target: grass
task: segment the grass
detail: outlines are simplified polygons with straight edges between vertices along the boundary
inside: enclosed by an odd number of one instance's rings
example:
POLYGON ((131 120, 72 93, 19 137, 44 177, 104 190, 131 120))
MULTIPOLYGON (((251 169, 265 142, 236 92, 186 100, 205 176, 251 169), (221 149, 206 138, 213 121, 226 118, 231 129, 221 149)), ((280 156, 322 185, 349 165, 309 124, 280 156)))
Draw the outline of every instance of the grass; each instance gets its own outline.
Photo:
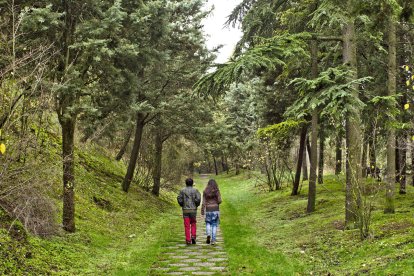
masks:
MULTIPOLYGON (((237 176, 230 174, 217 177, 223 198, 221 227, 225 240, 225 248, 229 257, 229 270, 232 275, 346 275, 361 274, 384 275, 414 275, 414 226, 412 194, 414 190, 412 186, 407 187, 407 195, 396 194, 396 214, 383 214, 383 198, 382 193, 373 199, 372 239, 360 241, 358 229, 343 231, 344 207, 344 177, 326 176, 324 185, 317 185, 317 210, 311 215, 306 214, 307 193, 305 182, 299 196, 290 196, 290 187, 284 187, 281 191, 265 192, 256 187, 254 179, 245 174, 237 176)), ((120 185, 125 169, 123 164, 112 160, 100 147, 77 149, 76 186, 76 218, 77 232, 72 234, 61 232, 50 238, 41 238, 26 234, 19 222, 14 222, 13 227, 9 227, 11 219, 0 209, 0 274, 19 275, 25 274, 30 275, 145 275, 160 257, 163 246, 177 239, 176 231, 170 231, 171 227, 176 230, 182 227, 180 211, 174 201, 175 194, 164 193, 161 199, 153 196, 135 186, 127 194, 122 191, 120 185)), ((50 195, 61 210, 61 192, 60 175, 49 175, 51 184, 50 195)), ((50 153, 50 158, 45 158, 44 167, 56 166, 57 153, 50 153)), ((196 179, 197 187, 201 192, 207 179, 196 179)))
MULTIPOLYGON (((41 274, 72 275, 141 275, 146 274, 161 250, 161 246, 169 237, 168 227, 177 215, 170 201, 164 195, 164 200, 157 198, 135 186, 131 186, 129 193, 124 193, 121 188, 121 181, 125 171, 125 167, 122 163, 114 161, 100 148, 96 147, 77 149, 76 184, 76 223, 77 231, 72 234, 61 232, 54 236, 47 238, 41 238, 30 235, 20 240, 13 238, 8 229, 0 229, 0 274, 10 274, 15 275, 24 274, 37 275, 41 274)), ((61 191, 60 176, 58 175, 52 180, 53 184, 50 191, 52 197, 61 210, 61 191)), ((4 225, 9 224, 6 214, 0 212, 0 219, 5 221, 4 225)), ((54 162, 59 156, 52 156, 50 162, 54 162)), ((53 166, 53 163, 44 166, 53 166)))
POLYGON ((223 194, 222 219, 221 225, 229 257, 230 269, 233 275, 243 274, 266 275, 345 275, 362 274, 385 275, 414 275, 414 224, 411 195, 414 191, 413 187, 408 187, 408 195, 396 195, 396 213, 392 215, 383 214, 382 192, 375 198, 372 225, 373 238, 364 241, 360 241, 359 230, 343 230, 344 208, 344 177, 325 176, 325 183, 317 185, 317 210, 311 215, 306 214, 307 192, 304 186, 299 196, 290 196, 290 188, 286 187, 282 191, 268 192, 259 192, 253 179, 248 179, 244 176, 224 175, 216 178, 223 194))

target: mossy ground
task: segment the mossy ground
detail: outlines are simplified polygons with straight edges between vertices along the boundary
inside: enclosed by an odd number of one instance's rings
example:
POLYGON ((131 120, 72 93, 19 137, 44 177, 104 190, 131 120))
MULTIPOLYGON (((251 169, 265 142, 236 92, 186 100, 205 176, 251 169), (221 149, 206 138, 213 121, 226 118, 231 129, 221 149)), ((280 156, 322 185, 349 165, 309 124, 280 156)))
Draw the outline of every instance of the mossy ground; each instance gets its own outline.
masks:
MULTIPOLYGON (((61 232, 49 238, 42 238, 29 235, 23 240, 17 240, 10 235, 9 229, 0 229, 0 274, 31 274, 83 275, 87 274, 102 275, 110 274, 115 275, 136 275, 145 274, 151 266, 155 258, 158 254, 164 241, 169 238, 168 226, 175 215, 167 194, 162 200, 132 185, 128 194, 121 190, 121 183, 125 170, 124 164, 114 161, 99 147, 84 148, 76 150, 76 232, 72 234, 61 232)), ((56 178, 50 192, 60 209, 62 208, 60 198, 61 192, 60 175, 50 176, 56 178)), ((11 222, 4 213, 0 213, 6 224, 11 222)), ((47 162, 54 162, 60 158, 55 156, 47 162)), ((57 165, 45 163, 45 168, 57 165)))
POLYGON ((307 193, 307 186, 304 182, 300 196, 290 196, 290 188, 286 187, 281 191, 267 192, 259 192, 254 179, 247 179, 246 175, 236 176, 225 175, 217 177, 223 195, 222 228, 226 246, 228 250, 230 271, 235 275, 242 274, 267 275, 349 275, 360 274, 383 275, 414 275, 414 248, 413 187, 408 187, 407 195, 396 195, 396 214, 383 214, 383 193, 381 192, 372 198, 373 202, 372 232, 373 238, 361 241, 358 229, 352 230, 343 230, 344 210, 344 177, 326 176, 324 183, 317 186, 317 197, 316 212, 306 215, 307 193))
MULTIPOLYGON (((349 275, 360 274, 383 275, 414 275, 414 248, 413 187, 409 186, 406 195, 396 195, 396 214, 383 214, 383 196, 381 192, 373 198, 372 238, 361 242, 358 230, 343 230, 344 208, 344 177, 326 176, 324 184, 317 186, 317 197, 316 212, 309 215, 305 213, 307 198, 307 185, 304 181, 300 196, 290 196, 290 187, 284 187, 281 191, 265 192, 255 187, 255 178, 248 178, 247 174, 236 176, 231 174, 216 177, 223 196, 221 227, 229 260, 227 269, 233 275, 245 274, 262 275, 349 275)), ((92 275, 146 275, 163 254, 163 246, 168 245, 169 241, 178 239, 172 228, 182 227, 179 209, 172 200, 176 194, 163 193, 162 200, 134 186, 125 194, 120 187, 125 168, 123 164, 112 160, 99 147, 77 149, 76 185, 76 233, 70 234, 61 232, 49 238, 41 238, 23 234, 23 229, 17 221, 13 229, 0 227, 0 274, 19 275, 23 274, 92 275)), ((56 175, 56 180, 51 192, 60 208, 60 176, 56 175)), ((5 213, 0 212, 0 223, 4 226, 11 222, 5 213)), ((204 188, 206 179, 196 179, 199 191, 204 188)))

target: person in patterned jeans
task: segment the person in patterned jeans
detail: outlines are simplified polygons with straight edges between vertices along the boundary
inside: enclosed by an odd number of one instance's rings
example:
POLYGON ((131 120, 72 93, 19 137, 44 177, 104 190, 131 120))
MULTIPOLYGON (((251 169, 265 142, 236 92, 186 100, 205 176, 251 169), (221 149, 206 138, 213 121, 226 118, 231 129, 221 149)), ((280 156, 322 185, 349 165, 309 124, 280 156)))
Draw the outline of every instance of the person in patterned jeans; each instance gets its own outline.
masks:
POLYGON ((204 217, 205 214, 206 230, 207 239, 206 243, 214 245, 216 241, 217 226, 218 226, 220 219, 219 205, 222 201, 220 192, 217 184, 214 179, 210 179, 203 193, 203 197, 201 213, 204 217))

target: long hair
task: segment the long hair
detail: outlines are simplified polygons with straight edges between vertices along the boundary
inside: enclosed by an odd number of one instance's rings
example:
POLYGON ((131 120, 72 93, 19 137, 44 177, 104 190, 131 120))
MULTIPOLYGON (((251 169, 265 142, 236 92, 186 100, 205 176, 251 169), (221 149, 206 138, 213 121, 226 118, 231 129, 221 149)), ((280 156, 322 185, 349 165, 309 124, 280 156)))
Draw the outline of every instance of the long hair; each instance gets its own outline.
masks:
POLYGON ((208 182, 206 189, 205 187, 205 192, 207 197, 214 197, 217 193, 219 190, 218 186, 215 180, 214 179, 210 179, 208 182))

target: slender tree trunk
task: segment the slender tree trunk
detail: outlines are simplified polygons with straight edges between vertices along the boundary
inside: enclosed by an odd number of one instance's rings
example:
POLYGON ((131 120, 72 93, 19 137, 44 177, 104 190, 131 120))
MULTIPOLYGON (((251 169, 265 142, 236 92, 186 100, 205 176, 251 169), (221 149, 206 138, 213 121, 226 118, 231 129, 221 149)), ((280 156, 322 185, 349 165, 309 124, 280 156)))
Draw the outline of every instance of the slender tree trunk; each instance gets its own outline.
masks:
POLYGON ((218 175, 218 170, 217 161, 214 155, 213 158, 215 172, 215 175, 218 175))
MULTIPOLYGON (((414 166, 414 143, 413 141, 409 142, 411 143, 411 160, 412 176, 412 186, 414 186, 414 172, 413 174, 414 166)), ((411 134, 413 138, 414 134, 414 133, 411 134)))
POLYGON ((406 176, 407 152, 405 144, 407 143, 408 139, 407 135, 404 132, 399 138, 401 139, 399 145, 400 143, 399 156, 399 183, 400 185, 399 194, 406 194, 406 176))
POLYGON ((306 141, 306 150, 307 148, 309 163, 311 159, 311 146, 309 136, 307 136, 306 141))
POLYGON ((299 148, 297 165, 295 177, 294 181, 291 195, 297 195, 298 193, 301 172, 304 153, 305 145, 307 130, 308 125, 304 125, 302 128, 300 135, 300 141, 299 148))
MULTIPOLYGON (((360 201, 359 194, 359 188, 361 176, 361 141, 360 118, 360 112, 356 109, 350 111, 347 116, 346 124, 347 138, 347 160, 348 166, 347 177, 345 210, 345 224, 347 228, 354 228, 357 221, 357 206, 360 201)), ((357 78, 357 62, 356 47, 355 28, 353 20, 351 18, 345 25, 343 31, 343 58, 344 64, 348 66, 348 68, 354 72, 351 80, 357 78)), ((358 97, 358 88, 356 85, 354 93, 354 97, 358 97)))
POLYGON ((368 174, 367 167, 367 156, 368 146, 369 144, 367 140, 369 138, 367 137, 368 135, 366 130, 364 133, 364 138, 362 144, 362 154, 361 163, 362 173, 362 177, 367 177, 367 172, 368 174))
POLYGON ((115 160, 119 161, 120 160, 121 160, 126 151, 128 145, 132 135, 133 131, 133 127, 130 127, 124 139, 124 141, 122 146, 120 150, 116 156, 115 160))
MULTIPOLYGON (((318 110, 312 110, 311 128, 312 126, 311 137, 310 165, 310 170, 309 189, 308 196, 307 213, 311 213, 311 212, 315 211, 316 197, 316 192, 317 170, 317 149, 318 127, 318 110)), ((316 40, 312 40, 310 45, 312 65, 311 66, 311 74, 313 79, 318 76, 318 62, 317 57, 318 49, 316 40)))
POLYGON ((376 130, 372 127, 370 127, 370 131, 371 130, 368 138, 369 150, 369 161, 370 165, 371 177, 376 177, 376 168, 377 170, 376 161, 376 130))
POLYGON ((221 157, 221 162, 222 170, 223 172, 227 170, 226 168, 226 164, 225 159, 223 154, 221 157))
POLYGON ((63 168, 63 229, 69 232, 75 232, 75 213, 74 190, 75 185, 74 166, 75 168, 74 159, 74 143, 75 127, 76 117, 74 116, 69 118, 65 117, 60 117, 60 122, 62 129, 62 146, 63 168))
MULTIPOLYGON (((396 160, 395 156, 396 150, 392 147, 394 147, 396 143, 395 138, 395 132, 391 127, 388 131, 387 148, 387 167, 386 190, 386 200, 385 204, 384 213, 394 213, 395 211, 394 201, 395 181, 395 160, 396 160)), ((388 24, 389 28, 388 33, 388 44, 389 48, 388 55, 388 95, 392 96, 396 94, 396 28, 395 23, 393 17, 390 17, 388 24)))
POLYGON ((208 168, 208 172, 211 173, 212 169, 211 166, 211 162, 209 157, 207 157, 208 168))
MULTIPOLYGON (((62 219, 63 229, 69 232, 75 232, 75 178, 74 171, 75 167, 74 158, 74 149, 75 131, 77 116, 71 112, 70 108, 73 108, 77 101, 77 97, 75 91, 69 91, 69 93, 63 93, 59 95, 58 100, 59 104, 58 113, 58 117, 62 130, 62 148, 63 170, 63 210, 62 219)), ((57 72, 59 72, 59 77, 63 81, 65 77, 66 70, 70 63, 70 47, 75 29, 76 21, 69 1, 62 0, 62 7, 65 12, 65 26, 63 30, 63 35, 61 43, 62 56, 61 56, 57 72)))
POLYGON ((122 185, 123 191, 128 192, 132 179, 133 179, 140 148, 143 131, 145 123, 145 120, 146 116, 142 113, 137 113, 136 119, 135 134, 133 147, 131 153, 129 162, 126 174, 122 185))
POLYGON ((303 173, 302 180, 308 180, 308 176, 307 159, 307 154, 306 143, 306 139, 305 141, 305 145, 303 151, 302 169, 302 175, 303 173))
MULTIPOLYGON (((400 183, 400 166, 399 157, 400 153, 399 148, 399 143, 397 138, 394 134, 395 146, 394 160, 395 172, 395 181, 396 183, 400 183)), ((394 132, 395 134, 395 131, 394 132)))
POLYGON ((160 192, 160 184, 162 168, 162 153, 163 147, 162 130, 159 128, 162 126, 157 126, 157 128, 155 136, 155 156, 154 160, 153 177, 154 184, 153 186, 152 193, 157 196, 159 196, 160 192))
POLYGON ((318 174, 318 184, 323 184, 323 180, 324 162, 324 155, 325 139, 325 135, 321 128, 320 132, 319 137, 320 135, 320 143, 319 147, 320 147, 319 153, 319 157, 318 174))
POLYGON ((336 151, 335 161, 336 159, 335 168, 335 175, 339 175, 342 171, 342 131, 340 130, 337 135, 336 140, 336 148, 335 153, 336 151))

